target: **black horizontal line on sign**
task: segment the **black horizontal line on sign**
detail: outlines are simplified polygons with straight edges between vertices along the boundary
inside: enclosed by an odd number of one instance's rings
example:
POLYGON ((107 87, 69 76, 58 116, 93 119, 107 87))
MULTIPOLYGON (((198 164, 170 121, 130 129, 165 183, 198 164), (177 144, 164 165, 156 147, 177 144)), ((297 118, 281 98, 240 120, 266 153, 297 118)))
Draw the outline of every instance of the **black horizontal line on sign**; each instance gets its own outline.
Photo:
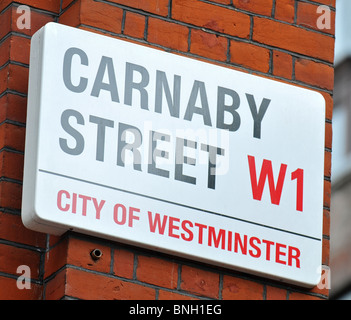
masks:
POLYGON ((95 185, 101 187, 110 189, 138 196, 154 200, 163 202, 182 207, 199 211, 214 215, 216 215, 231 219, 255 225, 266 228, 271 229, 282 232, 287 233, 306 238, 317 241, 321 241, 321 239, 307 235, 302 234, 287 230, 282 229, 267 225, 259 223, 254 222, 247 220, 226 215, 212 211, 206 210, 175 202, 146 195, 126 190, 115 187, 102 184, 66 175, 50 171, 39 169, 39 173, 40 172, 57 176, 85 183, 95 185))

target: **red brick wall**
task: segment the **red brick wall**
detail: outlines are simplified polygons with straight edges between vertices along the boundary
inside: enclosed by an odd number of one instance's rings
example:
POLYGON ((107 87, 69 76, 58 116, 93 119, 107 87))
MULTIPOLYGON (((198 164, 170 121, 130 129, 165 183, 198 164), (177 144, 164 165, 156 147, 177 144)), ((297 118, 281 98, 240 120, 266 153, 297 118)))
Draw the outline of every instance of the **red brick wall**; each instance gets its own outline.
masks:
POLYGON ((100 0, 24 0, 20 1, 0 0, 0 227, 0 299, 60 299, 64 298, 95 299, 254 299, 262 300, 281 299, 327 299, 329 290, 322 286, 308 290, 240 273, 116 243, 73 233, 57 237, 30 231, 23 226, 20 219, 28 73, 30 37, 49 20, 158 48, 170 50, 191 57, 313 89, 322 93, 327 101, 325 155, 325 181, 323 247, 323 266, 329 266, 329 223, 330 219, 332 108, 335 0, 100 0), (330 6, 332 22, 330 29, 319 30, 315 24, 318 18, 317 7, 322 4, 330 6), (20 2, 31 7, 31 29, 19 29, 16 23, 21 15, 16 11, 20 2), (16 285, 18 276, 17 269, 19 265, 29 265, 31 273, 31 288, 19 290, 16 285), (100 260, 93 261, 89 253, 96 248, 100 249, 103 255, 100 260))

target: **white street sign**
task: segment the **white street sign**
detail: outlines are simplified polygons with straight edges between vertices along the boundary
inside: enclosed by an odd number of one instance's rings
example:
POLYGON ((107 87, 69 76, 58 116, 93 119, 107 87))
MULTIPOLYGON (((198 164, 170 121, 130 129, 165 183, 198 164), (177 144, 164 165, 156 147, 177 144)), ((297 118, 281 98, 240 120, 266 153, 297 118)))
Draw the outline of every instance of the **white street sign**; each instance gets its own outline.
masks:
POLYGON ((49 23, 32 37, 22 213, 24 224, 29 228, 58 235, 71 230, 168 253, 307 287, 315 286, 320 280, 322 241, 325 103, 321 94, 313 91, 124 41, 53 23, 49 23))

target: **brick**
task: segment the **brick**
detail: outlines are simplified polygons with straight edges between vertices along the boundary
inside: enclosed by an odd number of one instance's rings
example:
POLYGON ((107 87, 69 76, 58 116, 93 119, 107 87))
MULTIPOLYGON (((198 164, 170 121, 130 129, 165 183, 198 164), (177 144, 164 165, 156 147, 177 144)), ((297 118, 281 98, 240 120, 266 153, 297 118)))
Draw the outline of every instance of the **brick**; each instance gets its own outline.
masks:
POLYGON ((271 16, 273 4, 273 0, 249 0, 251 1, 243 0, 233 0, 233 6, 239 9, 244 10, 268 16, 271 16))
POLYGON ((278 288, 270 286, 267 286, 266 289, 266 300, 286 300, 287 298, 287 291, 286 289, 278 288))
POLYGON ((322 264, 327 265, 331 264, 330 263, 329 261, 330 251, 330 240, 328 239, 323 238, 322 243, 322 264))
POLYGON ((45 248, 46 244, 46 235, 42 233, 32 231, 24 227, 24 226, 19 215, 15 215, 7 213, 0 213, 0 238, 6 240, 39 248, 45 248))
POLYGON ((331 177, 331 152, 325 151, 325 161, 324 176, 331 177))
POLYGON ((325 147, 329 149, 332 149, 332 124, 327 122, 325 126, 325 147))
POLYGON ((289 300, 323 300, 322 298, 311 295, 306 294, 297 292, 293 292, 289 293, 289 300))
POLYGON ((0 206, 6 208, 18 210, 21 209, 22 191, 22 185, 20 184, 7 181, 1 181, 0 184, 0 206))
POLYGON ((110 273, 111 257, 111 250, 108 246, 78 239, 72 238, 66 238, 53 247, 49 251, 45 256, 45 279, 49 276, 66 265, 73 265, 77 267, 104 273, 110 273), (95 261, 91 258, 90 252, 97 248, 102 251, 102 255, 100 259, 95 261))
POLYGON ((60 300, 65 297, 66 279, 66 275, 67 269, 63 269, 48 281, 46 281, 44 286, 45 288, 45 295, 44 299, 47 300, 60 300))
POLYGON ((19 62, 25 64, 29 64, 30 46, 30 39, 22 37, 16 36, 12 36, 8 39, 10 39, 10 59, 13 61, 19 62))
POLYGON ((333 90, 334 84, 334 68, 330 66, 320 63, 305 59, 297 59, 295 63, 295 76, 296 80, 304 82, 325 89, 329 90, 333 90))
POLYGON ((203 30, 191 30, 191 43, 190 52, 196 54, 200 56, 205 57, 216 60, 226 61, 227 57, 227 39, 223 37, 217 36, 214 34, 202 31, 203 30))
POLYGON ((336 0, 319 0, 316 2, 319 2, 321 4, 327 5, 335 8, 336 4, 336 0))
POLYGON ((276 2, 275 13, 274 17, 278 20, 286 21, 287 22, 292 23, 294 22, 295 12, 295 0, 281 0, 276 2))
POLYGON ((147 0, 149 1, 141 0, 133 0, 131 4, 131 0, 110 0, 110 2, 111 2, 132 7, 136 9, 156 14, 157 15, 163 16, 167 16, 168 14, 168 0, 147 0))
POLYGON ((22 34, 31 36, 43 26, 48 23, 55 20, 55 14, 46 13, 33 8, 31 8, 30 17, 31 21, 29 29, 24 28, 22 29, 18 28, 18 20, 23 13, 17 13, 18 5, 12 5, 5 10, 0 16, 0 39, 11 32, 15 32, 18 34, 22 34))
POLYGON ((126 35, 137 38, 142 39, 144 38, 145 24, 145 16, 136 13, 130 12, 126 12, 125 18, 124 33, 126 35))
POLYGON ((35 283, 31 283, 31 288, 29 289, 18 290, 17 285, 16 279, 0 276, 0 288, 6 288, 6 290, 0 290, 0 300, 41 300, 43 297, 42 286, 38 284, 35 283))
POLYGON ((25 129, 24 127, 11 124, 8 123, 4 123, 0 125, 0 149, 6 147, 7 147, 20 151, 24 151, 25 137, 25 129))
MULTIPOLYGON (((78 27, 79 29, 91 32, 91 33, 95 33, 100 35, 107 36, 113 38, 120 39, 122 38, 118 35, 113 35, 105 31, 92 28, 92 27, 82 25, 78 27)), ((140 44, 140 42, 138 41, 133 40, 124 38, 123 40, 133 43, 140 44)))
POLYGON ((8 77, 7 80, 7 88, 21 93, 26 94, 28 90, 28 85, 29 69, 26 67, 18 65, 10 64, 5 68, 4 68, 7 72, 8 77))
POLYGON ((174 262, 156 258, 138 255, 138 263, 136 273, 137 279, 143 282, 148 283, 167 288, 172 289, 176 289, 178 281, 178 265, 174 262))
POLYGON ((59 242, 61 241, 62 237, 60 236, 52 235, 48 234, 47 237, 48 235, 48 244, 49 248, 53 247, 54 246, 59 242))
POLYGON ((22 265, 27 265, 30 269, 30 277, 33 279, 38 279, 39 275, 39 271, 40 253, 35 251, 16 247, 15 246, 0 244, 0 272, 6 273, 18 276, 22 275, 17 273, 17 268, 22 265))
POLYGON ((158 44, 172 49, 176 49, 180 51, 188 51, 188 38, 189 30, 187 27, 174 23, 172 23, 158 19, 152 18, 150 16, 148 23, 148 34, 147 39, 149 42, 158 44))
POLYGON ((237 278, 230 276, 224 275, 223 280, 223 285, 222 296, 224 300, 263 300, 263 285, 253 281, 237 278))
POLYGON ((114 264, 113 269, 115 274, 118 276, 131 279, 133 278, 134 268, 134 253, 126 250, 120 249, 115 249, 114 252, 114 264))
POLYGON ((104 3, 96 2, 92 0, 81 0, 81 10, 80 15, 81 19, 81 23, 91 26, 116 33, 121 33, 121 26, 122 22, 123 10, 114 6, 104 3))
POLYGON ((46 278, 50 276, 56 272, 67 264, 68 239, 66 238, 57 244, 47 252, 45 254, 45 271, 44 278, 46 278))
MULTIPOLYGON (((10 7, 4 11, 0 14, 0 39, 1 39, 6 35, 11 32, 12 14, 12 7, 10 7)), ((1 13, 1 8, 0 11, 1 13)))
POLYGON ((331 182, 329 181, 324 180, 324 197, 323 206, 326 207, 330 208, 331 191, 331 182))
POLYGON ((111 256, 111 249, 107 246, 77 239, 73 238, 70 238, 68 243, 67 254, 67 263, 79 267, 100 272, 108 273, 110 272, 111 256), (101 259, 94 261, 90 254, 94 249, 99 249, 102 253, 101 259))
POLYGON ((196 298, 171 291, 167 291, 160 289, 159 292, 158 300, 198 300, 200 299, 196 298))
POLYGON ((292 79, 293 63, 293 61, 292 56, 284 52, 279 52, 281 51, 274 50, 273 53, 273 75, 281 77, 288 79, 292 79))
POLYGON ((62 0, 62 10, 63 10, 69 6, 74 0, 62 0))
POLYGON ((254 45, 250 43, 241 42, 233 40, 230 45, 230 62, 255 70, 267 73, 269 70, 270 53, 268 49, 258 46, 254 45))
POLYGON ((60 17, 59 22, 66 25, 77 27, 82 24, 87 25, 115 33, 121 33, 122 25, 123 14, 123 10, 114 6, 110 5, 106 3, 96 2, 92 0, 79 0, 66 11, 60 17))
POLYGON ((333 63, 334 57, 334 39, 330 36, 303 29, 298 27, 275 21, 259 17, 254 17, 253 40, 262 43, 283 49, 321 59, 333 63), (279 29, 279 33, 275 31, 279 29))
POLYGON ((5 176, 5 177, 17 180, 22 180, 23 174, 24 157, 22 154, 5 151, 1 151, 3 152, 0 152, 0 172, 1 176, 5 176))
POLYGON ((36 9, 31 9, 31 24, 29 29, 19 29, 17 25, 18 18, 21 16, 21 12, 19 15, 17 12, 17 8, 16 6, 12 6, 11 11, 11 30, 16 32, 17 33, 23 34, 31 36, 36 32, 42 27, 49 22, 55 21, 55 14, 45 13, 41 11, 37 11, 36 9))
POLYGON ((187 266, 183 265, 181 273, 181 289, 185 291, 207 297, 218 299, 219 285, 219 275, 216 273, 187 266))
POLYGON ((248 38, 250 34, 250 17, 244 13, 221 7, 215 5, 194 0, 173 0, 172 5, 172 18, 181 21, 212 30, 222 33, 243 38, 248 38))
POLYGON ((74 27, 78 27, 80 24, 81 19, 80 14, 81 6, 81 2, 82 1, 78 0, 71 6, 62 14, 60 16, 58 22, 62 24, 74 27))
POLYGON ((0 94, 6 91, 7 90, 8 82, 9 65, 5 66, 7 67, 0 68, 0 94))
MULTIPOLYGON (((21 0, 21 5, 26 5, 35 8, 41 9, 52 12, 57 13, 59 13, 60 9, 60 1, 56 0, 45 0, 47 1, 39 0, 21 0)), ((10 0, 2 0, 0 4, 0 11, 1 11, 14 1, 10 0)))
POLYGON ((330 28, 326 25, 326 21, 324 20, 327 16, 325 16, 325 11, 321 11, 319 14, 317 11, 319 7, 318 5, 310 4, 311 3, 298 2, 297 13, 297 18, 296 23, 299 25, 316 30, 317 30, 331 34, 335 34, 335 12, 330 10, 330 16, 327 18, 330 18, 330 28), (318 23, 317 24, 318 20, 323 28, 319 28, 318 23))
POLYGON ((231 4, 231 0, 211 0, 211 2, 215 2, 216 3, 230 5, 231 4))
POLYGON ((7 120, 5 119, 10 120, 18 122, 25 123, 26 122, 27 102, 27 98, 22 96, 10 93, 6 93, 3 97, 0 98, 0 122, 7 120))
POLYGON ((328 237, 329 235, 330 237, 330 212, 328 210, 324 209, 323 212, 323 235, 328 237))
POLYGON ((4 66, 10 59, 10 51, 11 45, 10 47, 11 37, 9 37, 3 41, 0 45, 0 67, 4 66))
POLYGON ((18 27, 18 19, 22 17, 23 12, 17 13, 18 5, 12 5, 7 8, 0 16, 0 39, 11 32, 15 32, 18 34, 22 34, 31 36, 43 26, 47 23, 55 20, 55 14, 46 13, 38 10, 34 8, 31 8, 30 15, 30 29, 22 28, 24 29, 18 27))
POLYGON ((154 289, 136 283, 124 281, 119 279, 102 275, 74 269, 68 268, 66 276, 66 289, 65 293, 69 296, 87 300, 154 300, 156 294, 154 289))

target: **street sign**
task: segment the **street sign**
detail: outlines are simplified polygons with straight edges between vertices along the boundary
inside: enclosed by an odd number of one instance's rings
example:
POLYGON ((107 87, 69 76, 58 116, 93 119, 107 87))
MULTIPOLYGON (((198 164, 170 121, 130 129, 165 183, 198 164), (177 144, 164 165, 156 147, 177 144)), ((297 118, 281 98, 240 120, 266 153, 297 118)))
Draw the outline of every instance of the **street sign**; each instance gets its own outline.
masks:
POLYGON ((321 270, 324 163, 325 102, 322 94, 295 86, 136 44, 50 22, 33 36, 31 48, 22 214, 24 224, 31 229, 58 235, 71 230, 147 248, 307 287, 315 286, 319 281, 321 270))

